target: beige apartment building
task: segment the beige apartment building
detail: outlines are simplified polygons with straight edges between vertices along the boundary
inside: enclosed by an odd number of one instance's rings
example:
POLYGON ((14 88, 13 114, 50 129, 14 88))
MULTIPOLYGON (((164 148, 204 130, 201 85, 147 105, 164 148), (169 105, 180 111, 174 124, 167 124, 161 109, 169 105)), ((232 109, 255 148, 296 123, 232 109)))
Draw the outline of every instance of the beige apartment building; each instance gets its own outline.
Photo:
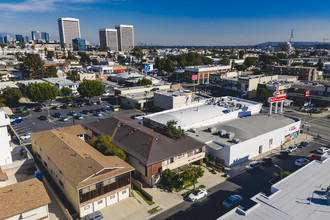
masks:
POLYGON ((292 66, 283 66, 267 65, 267 71, 275 74, 284 75, 297 75, 299 80, 311 81, 315 81, 317 76, 317 69, 316 67, 312 67, 292 66))

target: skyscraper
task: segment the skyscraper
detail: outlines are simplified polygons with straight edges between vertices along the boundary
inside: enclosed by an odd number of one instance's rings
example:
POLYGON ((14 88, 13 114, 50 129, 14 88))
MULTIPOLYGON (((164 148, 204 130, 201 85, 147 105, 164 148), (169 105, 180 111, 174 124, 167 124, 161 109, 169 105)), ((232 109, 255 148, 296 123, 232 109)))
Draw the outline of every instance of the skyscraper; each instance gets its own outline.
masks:
POLYGON ((40 31, 33 31, 31 32, 32 40, 36 41, 41 39, 40 31))
POLYGON ((79 38, 81 38, 80 31, 79 19, 73 18, 59 18, 58 21, 59 33, 61 45, 63 47, 71 47, 72 45, 72 39, 79 38))
POLYGON ((100 45, 101 49, 105 49, 110 48, 110 50, 114 51, 118 51, 118 43, 117 30, 115 29, 100 29, 99 32, 100 45))
POLYGON ((21 42, 19 43, 24 43, 24 39, 23 35, 16 35, 16 41, 21 42))
POLYGON ((41 32, 41 39, 45 42, 49 41, 48 42, 50 41, 50 37, 49 33, 45 32, 41 32))
POLYGON ((116 25, 115 27, 117 30, 118 42, 118 46, 120 51, 129 51, 133 49, 134 47, 134 32, 133 25, 116 25))

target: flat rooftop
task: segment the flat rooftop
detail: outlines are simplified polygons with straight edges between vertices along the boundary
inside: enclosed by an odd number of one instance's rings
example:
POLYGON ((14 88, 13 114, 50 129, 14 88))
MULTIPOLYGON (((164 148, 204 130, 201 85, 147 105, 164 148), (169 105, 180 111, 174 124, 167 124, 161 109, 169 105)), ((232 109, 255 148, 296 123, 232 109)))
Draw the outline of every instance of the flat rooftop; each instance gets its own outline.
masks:
POLYGON ((251 106, 261 105, 262 104, 253 101, 241 99, 235 97, 227 97, 215 98, 204 100, 199 103, 186 106, 180 108, 172 109, 157 113, 145 116, 143 117, 155 122, 163 125, 167 123, 167 121, 173 120, 177 121, 177 126, 181 126, 181 128, 186 129, 203 127, 203 124, 213 124, 224 121, 226 117, 230 112, 237 111, 247 109, 251 106))
MULTIPOLYGON (((207 144, 212 143, 218 143, 229 146, 236 144, 226 137, 221 136, 218 132, 222 130, 228 132, 232 132, 235 138, 239 139, 240 142, 254 138, 261 135, 283 127, 293 123, 298 120, 281 115, 277 114, 273 114, 269 116, 266 114, 258 114, 236 119, 221 123, 218 123, 213 125, 200 128, 197 133, 192 131, 187 131, 187 135, 207 144), (213 131, 211 132, 209 128, 212 128, 213 131)), ((217 145, 210 144, 209 147, 217 149, 217 145)))
POLYGON ((192 91, 190 90, 177 88, 173 88, 169 90, 159 90, 155 91, 155 93, 165 96, 172 97, 183 96, 192 95, 192 91))
POLYGON ((322 158, 325 159, 321 162, 315 160, 274 185, 273 186, 274 193, 269 196, 258 194, 251 199, 257 203, 252 209, 247 211, 246 215, 240 214, 237 207, 218 219, 233 220, 264 220, 290 220, 297 219, 301 220, 320 219, 330 219, 330 206, 327 202, 326 193, 326 189, 330 184, 330 155, 323 155, 322 158))
POLYGON ((74 84, 77 85, 80 83, 74 82, 65 78, 43 78, 42 80, 46 82, 48 82, 52 84, 65 85, 70 85, 74 84))

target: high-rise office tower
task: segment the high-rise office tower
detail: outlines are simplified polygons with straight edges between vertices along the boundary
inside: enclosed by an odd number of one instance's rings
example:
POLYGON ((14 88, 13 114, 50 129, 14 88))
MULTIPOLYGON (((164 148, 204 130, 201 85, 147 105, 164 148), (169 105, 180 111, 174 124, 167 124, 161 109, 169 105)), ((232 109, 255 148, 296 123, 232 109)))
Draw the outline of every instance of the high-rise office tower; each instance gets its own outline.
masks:
POLYGON ((116 25, 115 27, 117 30, 118 42, 118 46, 120 51, 129 51, 133 49, 134 47, 134 32, 133 25, 116 25))
POLYGON ((114 51, 118 51, 118 44, 117 29, 100 29, 99 32, 100 45, 101 49, 105 49, 110 48, 110 50, 114 51))
POLYGON ((80 31, 79 19, 73 18, 59 18, 58 21, 59 33, 61 45, 63 47, 72 47, 72 39, 79 38, 81 38, 80 31))
POLYGON ((12 39, 9 35, 5 35, 4 38, 4 43, 6 44, 10 44, 12 40, 12 39))
POLYGON ((50 37, 49 33, 45 32, 41 32, 41 39, 45 42, 49 41, 48 42, 50 41, 50 37))
POLYGON ((29 38, 30 37, 26 36, 24 38, 24 43, 29 43, 29 38))
POLYGON ((16 41, 21 42, 19 43, 24 43, 24 39, 23 35, 16 35, 16 41))
POLYGON ((40 31, 33 31, 31 32, 32 40, 37 41, 41 39, 40 31))

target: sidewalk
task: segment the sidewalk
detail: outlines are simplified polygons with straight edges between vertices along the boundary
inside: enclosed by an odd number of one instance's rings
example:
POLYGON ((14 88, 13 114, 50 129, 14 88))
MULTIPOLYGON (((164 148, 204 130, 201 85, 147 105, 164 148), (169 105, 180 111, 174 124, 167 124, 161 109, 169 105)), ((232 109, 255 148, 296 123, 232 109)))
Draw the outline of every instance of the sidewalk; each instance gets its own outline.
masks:
MULTIPOLYGON (((229 175, 230 177, 231 178, 245 171, 245 167, 252 161, 257 161, 267 156, 273 156, 281 150, 282 150, 280 145, 278 147, 252 158, 248 160, 233 167, 225 169, 225 173, 229 175)), ((283 149, 285 149, 292 145, 300 143, 302 141, 306 141, 308 142, 313 140, 313 136, 308 135, 305 133, 301 134, 300 133, 299 137, 283 145, 283 149)))

